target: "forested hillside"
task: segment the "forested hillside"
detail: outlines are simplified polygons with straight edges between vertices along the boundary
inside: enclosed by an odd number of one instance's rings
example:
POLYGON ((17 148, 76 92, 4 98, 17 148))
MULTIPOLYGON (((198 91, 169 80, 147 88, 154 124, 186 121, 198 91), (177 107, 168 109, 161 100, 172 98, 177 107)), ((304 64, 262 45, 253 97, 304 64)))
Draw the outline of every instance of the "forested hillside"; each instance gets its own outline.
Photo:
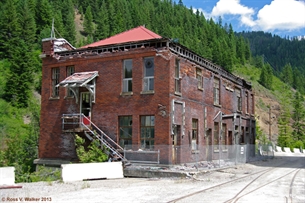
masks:
MULTIPOLYGON (((193 51, 221 66, 230 72, 244 67, 250 63, 257 68, 256 72, 262 73, 258 83, 271 90, 276 87, 272 82, 273 74, 271 56, 267 64, 258 51, 254 52, 255 57, 251 58, 250 43, 241 35, 236 35, 231 25, 223 24, 221 20, 206 19, 204 15, 198 11, 194 13, 193 9, 184 7, 182 0, 62 0, 1 0, 0 5, 0 131, 0 166, 16 166, 17 181, 34 181, 32 175, 34 170, 33 161, 37 156, 37 143, 39 131, 39 95, 41 84, 41 62, 39 55, 41 51, 41 39, 50 37, 53 18, 57 38, 62 37, 66 39, 72 44, 77 47, 102 39, 132 28, 142 25, 162 36, 167 37, 184 45, 193 51), (76 15, 80 17, 82 28, 80 33, 76 28, 76 15)), ((304 82, 304 80, 295 79, 296 74, 291 74, 287 78, 283 76, 290 88, 295 85, 301 86, 294 81, 304 82)), ((279 65, 291 63, 286 67, 278 70, 286 70, 289 74, 297 65, 288 60, 279 65)), ((258 46, 263 47, 264 43, 258 46)))
POLYGON ((238 33, 238 35, 245 37, 250 43, 250 47, 252 56, 262 56, 263 61, 268 62, 271 66, 273 68, 274 74, 280 78, 285 82, 297 89, 305 95, 305 39, 299 39, 296 37, 292 38, 286 37, 287 38, 282 38, 276 35, 272 35, 271 33, 265 33, 261 31, 256 32, 246 32, 238 33))

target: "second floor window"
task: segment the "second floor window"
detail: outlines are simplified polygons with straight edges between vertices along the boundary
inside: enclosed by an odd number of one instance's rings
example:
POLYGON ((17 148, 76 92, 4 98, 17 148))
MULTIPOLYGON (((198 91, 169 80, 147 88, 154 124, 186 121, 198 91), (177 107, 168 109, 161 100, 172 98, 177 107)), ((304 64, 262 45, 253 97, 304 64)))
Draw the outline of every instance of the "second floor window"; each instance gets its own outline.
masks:
POLYGON ((248 106, 249 102, 248 97, 248 92, 245 92, 245 104, 246 102, 245 107, 245 112, 248 113, 249 113, 248 110, 248 106))
POLYGON ((153 91, 154 89, 154 58, 152 57, 147 57, 149 58, 144 58, 144 91, 153 91))
POLYGON ((175 64, 175 93, 181 93, 181 88, 180 73, 180 60, 178 59, 176 59, 175 64))
POLYGON ((214 104, 216 105, 220 105, 220 82, 219 78, 214 78, 214 89, 213 87, 214 95, 214 104))
POLYGON ((196 68, 196 77, 198 81, 198 86, 197 84, 198 88, 199 89, 203 89, 203 83, 202 70, 198 68, 196 68))
MULTIPOLYGON (((67 77, 74 74, 75 73, 75 69, 74 66, 67 66, 66 69, 66 77, 67 77)), ((67 97, 73 97, 74 96, 72 91, 68 89, 67 90, 67 97)))
POLYGON ((58 68, 52 68, 52 82, 51 80, 52 84, 51 83, 52 87, 52 90, 51 97, 56 98, 54 97, 59 97, 59 87, 56 87, 57 84, 59 84, 60 69, 58 68))
POLYGON ((123 92, 132 92, 132 60, 130 59, 128 60, 124 60, 123 69, 123 92))
POLYGON ((237 100, 236 99, 237 105, 237 109, 238 111, 242 111, 242 105, 241 94, 241 90, 239 89, 235 89, 236 96, 237 100))

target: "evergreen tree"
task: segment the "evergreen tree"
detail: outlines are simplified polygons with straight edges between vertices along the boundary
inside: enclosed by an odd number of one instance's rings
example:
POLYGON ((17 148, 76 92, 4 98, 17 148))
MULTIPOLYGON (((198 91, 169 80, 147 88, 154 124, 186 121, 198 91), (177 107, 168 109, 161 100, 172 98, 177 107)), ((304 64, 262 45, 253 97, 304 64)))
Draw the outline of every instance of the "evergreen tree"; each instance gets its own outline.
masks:
POLYGON ((69 41, 72 45, 76 43, 76 34, 74 18, 75 18, 74 9, 73 4, 71 0, 65 0, 63 4, 62 10, 63 20, 64 27, 66 28, 64 38, 69 41))
POLYGON ((110 33, 109 21, 107 8, 106 5, 105 1, 103 1, 102 5, 97 15, 98 15, 98 17, 96 21, 96 25, 97 27, 95 32, 95 36, 94 36, 96 40, 100 40, 109 37, 110 33))
POLYGON ((301 140, 299 141, 305 140, 305 115, 304 100, 303 96, 298 92, 296 92, 294 97, 293 104, 293 113, 292 117, 294 121, 293 126, 293 137, 295 141, 301 140))
POLYGON ((289 105, 290 107, 289 101, 290 95, 288 89, 289 91, 289 87, 285 86, 284 88, 283 86, 283 97, 281 101, 281 112, 280 117, 278 121, 279 132, 278 141, 278 145, 282 147, 290 147, 292 143, 292 138, 291 134, 292 130, 290 124, 291 112, 290 114, 289 105))
POLYGON ((36 19, 35 17, 37 29, 37 34, 38 34, 46 27, 51 27, 52 23, 52 8, 48 0, 39 0, 38 2, 37 0, 36 11, 36 19))
POLYGON ((87 35, 92 36, 92 35, 94 31, 93 23, 93 19, 92 15, 91 8, 92 7, 88 6, 85 13, 84 22, 84 31, 85 31, 87 35))
POLYGON ((281 75, 282 81, 291 86, 293 83, 293 75, 292 68, 290 64, 286 64, 283 69, 281 75))
POLYGON ((31 90, 31 87, 33 83, 33 56, 29 48, 23 40, 19 40, 18 46, 16 46, 14 50, 14 54, 12 55, 10 71, 5 87, 4 99, 9 102, 14 106, 21 108, 27 107, 28 105, 29 94, 31 90))
POLYGON ((263 67, 261 71, 260 77, 259 81, 261 85, 262 85, 268 89, 272 89, 273 77, 273 72, 271 67, 270 64, 266 63, 263 67))
POLYGON ((28 0, 21 0, 20 3, 19 9, 19 13, 20 17, 19 18, 19 22, 21 29, 20 35, 22 40, 23 39, 26 43, 28 45, 32 45, 35 43, 36 37, 36 27, 35 18, 33 14, 32 9, 29 7, 28 0))
POLYGON ((10 0, 6 0, 3 4, 1 9, 0 24, 0 53, 2 58, 10 58, 14 54, 15 48, 18 44, 18 39, 20 35, 20 30, 21 30, 18 18, 17 7, 15 1, 10 0))

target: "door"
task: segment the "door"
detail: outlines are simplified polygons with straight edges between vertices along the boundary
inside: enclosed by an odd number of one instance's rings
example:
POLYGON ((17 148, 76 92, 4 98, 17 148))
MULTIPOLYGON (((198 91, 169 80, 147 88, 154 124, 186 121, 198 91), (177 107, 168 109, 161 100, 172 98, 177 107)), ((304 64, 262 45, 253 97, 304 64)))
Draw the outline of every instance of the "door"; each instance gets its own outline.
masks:
POLYGON ((91 106, 92 102, 91 101, 91 97, 89 92, 81 92, 80 99, 80 113, 84 114, 85 116, 84 120, 83 121, 84 124, 86 125, 90 125, 91 113, 91 106))
POLYGON ((174 130, 174 134, 172 136, 172 164, 176 164, 177 160, 177 146, 178 138, 180 135, 180 125, 175 125, 174 130))

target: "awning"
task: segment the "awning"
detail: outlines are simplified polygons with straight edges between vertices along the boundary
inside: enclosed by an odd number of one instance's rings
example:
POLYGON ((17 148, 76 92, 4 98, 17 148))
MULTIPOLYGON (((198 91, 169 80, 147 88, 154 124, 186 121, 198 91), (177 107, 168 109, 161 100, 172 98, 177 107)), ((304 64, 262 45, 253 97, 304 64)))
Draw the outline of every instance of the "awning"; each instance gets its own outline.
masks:
POLYGON ((92 97, 92 102, 95 102, 95 88, 96 86, 95 79, 98 75, 98 71, 92 71, 90 72, 79 72, 69 76, 58 84, 57 86, 59 86, 66 87, 72 91, 75 96, 76 100, 76 104, 78 102, 79 92, 79 87, 83 87, 87 88, 90 93, 92 97))

